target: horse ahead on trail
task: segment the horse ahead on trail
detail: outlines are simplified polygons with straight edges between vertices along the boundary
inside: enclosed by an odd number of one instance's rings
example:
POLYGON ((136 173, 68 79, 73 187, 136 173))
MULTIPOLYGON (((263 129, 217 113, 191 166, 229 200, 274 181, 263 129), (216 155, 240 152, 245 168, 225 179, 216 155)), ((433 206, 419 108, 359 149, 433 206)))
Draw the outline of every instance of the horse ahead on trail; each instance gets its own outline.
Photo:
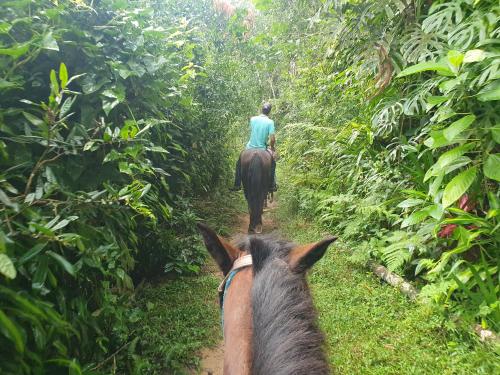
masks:
POLYGON ((271 171, 272 157, 271 153, 266 150, 256 149, 247 149, 241 153, 240 159, 241 161, 241 172, 244 194, 248 204, 250 218, 248 232, 251 233, 262 233, 262 215, 264 206, 272 179, 271 171))
POLYGON ((271 111, 272 105, 269 103, 264 103, 261 110, 261 114, 250 119, 250 139, 246 145, 246 149, 240 155, 236 164, 234 188, 231 190, 238 191, 241 187, 243 182, 244 194, 247 201, 250 215, 249 233, 262 233, 262 213, 268 192, 276 191, 275 174, 275 132, 274 121, 268 117, 271 111))
POLYGON ((229 243, 203 224, 198 224, 199 228, 209 252, 222 271, 225 277, 219 288, 221 302, 224 338, 224 375, 324 375, 330 373, 323 349, 324 339, 316 324, 316 314, 305 278, 306 271, 323 256, 329 245, 336 239, 332 236, 317 243, 298 246, 266 236, 250 236, 235 246, 229 243))

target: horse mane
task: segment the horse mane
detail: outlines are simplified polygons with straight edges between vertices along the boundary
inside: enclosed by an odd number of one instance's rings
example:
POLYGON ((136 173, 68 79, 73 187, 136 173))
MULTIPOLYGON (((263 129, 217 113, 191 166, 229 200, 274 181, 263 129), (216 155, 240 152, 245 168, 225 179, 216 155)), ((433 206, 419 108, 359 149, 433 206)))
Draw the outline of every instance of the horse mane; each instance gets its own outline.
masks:
POLYGON ((299 375, 318 375, 329 374, 329 368, 324 353, 324 339, 316 323, 316 313, 305 278, 305 274, 293 272, 285 261, 289 251, 293 248, 293 244, 278 240, 273 236, 251 236, 243 243, 243 247, 252 254, 253 260, 254 276, 252 290, 253 328, 253 356, 252 373, 258 375, 286 375, 290 374, 299 375))

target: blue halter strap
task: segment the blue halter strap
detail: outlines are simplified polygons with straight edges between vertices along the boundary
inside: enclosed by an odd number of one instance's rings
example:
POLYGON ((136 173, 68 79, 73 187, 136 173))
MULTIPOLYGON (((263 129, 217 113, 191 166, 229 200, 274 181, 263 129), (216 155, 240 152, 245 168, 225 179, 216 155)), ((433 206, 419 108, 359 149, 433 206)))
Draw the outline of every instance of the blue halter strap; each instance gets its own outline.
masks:
POLYGON ((222 329, 224 326, 224 302, 227 292, 232 281, 234 277, 238 272, 241 269, 235 269, 237 270, 230 271, 226 280, 224 290, 222 294, 220 303, 221 307, 221 321, 222 329))
POLYGON ((252 260, 251 255, 245 255, 245 256, 238 258, 234 263, 232 268, 221 283, 218 288, 220 301, 221 313, 221 319, 222 329, 224 326, 224 301, 229 287, 235 276, 240 270, 244 268, 252 265, 252 260))

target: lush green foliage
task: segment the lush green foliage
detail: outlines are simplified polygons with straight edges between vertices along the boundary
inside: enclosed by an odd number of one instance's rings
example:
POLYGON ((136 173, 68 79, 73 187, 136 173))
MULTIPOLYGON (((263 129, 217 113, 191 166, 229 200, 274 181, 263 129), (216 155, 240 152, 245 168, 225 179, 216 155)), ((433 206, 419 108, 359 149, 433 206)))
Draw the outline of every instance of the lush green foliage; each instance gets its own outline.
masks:
POLYGON ((133 324, 134 338, 122 353, 113 370, 117 373, 142 373, 147 374, 160 373, 185 373, 189 367, 196 368, 199 364, 199 359, 196 353, 203 348, 218 343, 221 333, 219 321, 220 315, 216 292, 219 281, 215 275, 209 272, 204 272, 197 277, 184 277, 164 283, 148 285, 138 292, 136 305, 141 307, 140 319, 133 324))
POLYGON ((280 149, 285 161, 284 167, 292 177, 296 208, 351 241, 358 258, 376 257, 393 269, 425 285, 422 296, 438 302, 463 317, 473 317, 484 325, 498 329, 500 324, 499 285, 500 237, 498 217, 499 199, 499 113, 499 9, 497 1, 436 1, 432 2, 387 0, 383 1, 323 1, 319 2, 289 1, 259 1, 257 5, 266 17, 252 43, 267 45, 271 55, 281 56, 272 67, 273 77, 280 89, 278 100, 280 121, 284 128, 279 137, 285 140, 280 149))
POLYGON ((116 1, 28 1, 2 2, 0 13, 0 337, 0 372, 8 374, 106 371, 111 354, 128 344, 131 354, 135 346, 134 325, 142 315, 141 308, 131 308, 132 281, 164 273, 197 273, 204 257, 195 229, 196 214, 191 206, 193 196, 207 193, 228 175, 227 124, 253 105, 252 91, 240 92, 238 77, 250 77, 253 68, 231 58, 231 48, 242 39, 236 21, 233 32, 221 33, 228 26, 228 18, 218 16, 210 2, 142 1, 131 3, 116 1))
MULTIPOLYGON (((199 275, 195 277, 183 277, 173 280, 158 280, 140 287, 132 304, 139 312, 140 318, 130 326, 135 332, 129 346, 121 352, 115 366, 116 373, 140 373, 151 374, 176 373, 183 374, 190 370, 196 370, 199 366, 200 349, 220 343, 222 332, 220 322, 220 310, 217 292, 220 271, 214 262, 208 261, 199 275)), ((226 193, 210 197, 211 201, 195 201, 194 206, 198 214, 216 231, 227 237, 234 233, 238 218, 247 213, 243 197, 235 194, 230 195, 226 193)))
MULTIPOLYGON (((245 135, 246 119, 265 96, 274 100, 284 169, 291 181, 290 203, 302 214, 315 218, 325 227, 341 234, 354 247, 358 258, 374 257, 424 286, 422 294, 457 315, 498 329, 500 319, 499 290, 499 159, 499 6, 494 0, 426 1, 254 0, 254 6, 243 1, 237 7, 223 0, 142 0, 131 2, 107 0, 3 1, 0 10, 0 362, 0 372, 9 374, 106 372, 118 356, 129 359, 113 368, 125 371, 160 371, 179 364, 172 358, 158 363, 136 354, 163 357, 171 348, 158 337, 159 349, 147 345, 148 327, 137 323, 144 317, 155 320, 155 304, 142 306, 132 300, 134 283, 166 272, 175 275, 198 272, 204 258, 194 225, 200 209, 193 207, 230 175, 232 158, 245 135)), ((172 306, 166 301, 159 314, 172 306)))
MULTIPOLYGON (((489 374, 499 372, 498 349, 484 347, 471 331, 453 330, 453 324, 427 304, 416 304, 409 301, 399 290, 381 282, 377 277, 368 273, 363 265, 355 264, 350 260, 351 256, 348 243, 338 241, 329 249, 325 255, 313 268, 309 276, 309 283, 319 315, 319 322, 327 342, 327 354, 334 372, 345 374, 489 374)), ((306 219, 292 216, 288 206, 282 198, 289 197, 280 195, 278 218, 283 235, 299 243, 305 243, 315 241, 325 235, 323 228, 306 219)))

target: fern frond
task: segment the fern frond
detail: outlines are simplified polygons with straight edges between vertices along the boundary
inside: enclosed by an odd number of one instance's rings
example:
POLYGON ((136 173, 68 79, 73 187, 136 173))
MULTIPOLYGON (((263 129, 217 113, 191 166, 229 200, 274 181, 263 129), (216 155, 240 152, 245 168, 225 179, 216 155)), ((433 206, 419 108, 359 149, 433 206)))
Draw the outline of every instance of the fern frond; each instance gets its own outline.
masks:
POLYGON ((384 238, 385 242, 389 242, 389 245, 379 249, 382 259, 389 269, 393 271, 402 269, 402 267, 412 260, 414 255, 418 253, 418 249, 423 245, 422 243, 423 239, 419 236, 415 234, 411 234, 403 231, 395 231, 388 237, 384 238))

